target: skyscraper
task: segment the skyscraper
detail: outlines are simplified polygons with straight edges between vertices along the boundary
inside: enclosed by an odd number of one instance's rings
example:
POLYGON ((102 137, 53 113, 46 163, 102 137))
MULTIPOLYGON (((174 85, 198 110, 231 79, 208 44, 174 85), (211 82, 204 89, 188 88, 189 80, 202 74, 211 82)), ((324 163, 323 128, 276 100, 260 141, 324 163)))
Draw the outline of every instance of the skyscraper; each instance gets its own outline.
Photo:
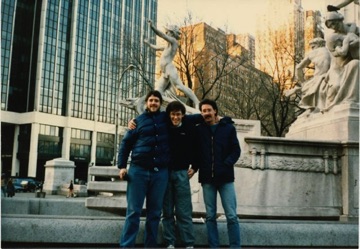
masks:
POLYGON ((151 84, 155 70, 155 57, 143 43, 144 38, 155 39, 146 22, 151 18, 156 24, 157 8, 157 0, 144 0, 140 1, 120 0, 2 0, 1 25, 2 29, 1 64, 1 112, 2 146, 2 171, 12 175, 31 176, 44 179, 44 165, 47 160, 60 157, 74 161, 76 166, 75 178, 87 181, 87 169, 89 164, 110 165, 114 155, 115 128, 117 113, 119 125, 126 125, 128 120, 136 114, 132 111, 121 107, 119 112, 117 106, 118 98, 136 97, 145 93, 146 89, 144 82, 151 84), (137 70, 128 70, 130 64, 134 64, 137 70))
POLYGON ((256 61, 255 61, 257 68, 269 74, 273 77, 275 82, 278 82, 286 88, 291 86, 294 73, 295 64, 303 58, 304 54, 304 12, 301 5, 301 0, 291 0, 287 1, 279 0, 267 0, 263 2, 266 6, 266 10, 257 21, 256 42, 255 50, 256 56, 256 61))

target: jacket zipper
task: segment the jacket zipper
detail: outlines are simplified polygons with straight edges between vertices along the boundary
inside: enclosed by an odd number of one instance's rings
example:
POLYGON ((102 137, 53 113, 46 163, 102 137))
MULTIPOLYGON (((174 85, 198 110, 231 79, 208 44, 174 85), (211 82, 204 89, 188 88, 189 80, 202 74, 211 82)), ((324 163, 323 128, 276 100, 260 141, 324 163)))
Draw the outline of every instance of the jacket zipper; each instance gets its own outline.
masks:
POLYGON ((214 176, 214 137, 212 134, 211 139, 211 143, 212 149, 211 147, 212 153, 212 179, 214 176))

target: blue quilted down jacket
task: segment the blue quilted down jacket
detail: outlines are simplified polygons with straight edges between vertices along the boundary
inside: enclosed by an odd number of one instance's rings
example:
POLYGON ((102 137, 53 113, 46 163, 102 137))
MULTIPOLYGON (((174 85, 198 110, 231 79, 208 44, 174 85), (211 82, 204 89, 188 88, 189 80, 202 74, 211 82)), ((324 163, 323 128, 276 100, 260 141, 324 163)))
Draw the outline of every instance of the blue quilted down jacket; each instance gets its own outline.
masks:
POLYGON ((168 119, 166 113, 160 111, 153 113, 146 111, 135 119, 136 124, 136 129, 127 131, 120 145, 118 156, 118 168, 126 168, 129 155, 131 151, 131 163, 147 169, 152 169, 155 167, 168 167, 170 159, 168 128, 168 119))

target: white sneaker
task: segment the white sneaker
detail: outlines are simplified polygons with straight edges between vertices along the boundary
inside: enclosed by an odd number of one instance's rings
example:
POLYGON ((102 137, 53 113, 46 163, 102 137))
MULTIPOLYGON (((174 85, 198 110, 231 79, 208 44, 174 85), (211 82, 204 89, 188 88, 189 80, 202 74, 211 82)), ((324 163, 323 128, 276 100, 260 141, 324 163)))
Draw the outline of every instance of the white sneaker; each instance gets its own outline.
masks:
POLYGON ((166 248, 170 249, 174 249, 175 247, 172 245, 170 245, 166 248))

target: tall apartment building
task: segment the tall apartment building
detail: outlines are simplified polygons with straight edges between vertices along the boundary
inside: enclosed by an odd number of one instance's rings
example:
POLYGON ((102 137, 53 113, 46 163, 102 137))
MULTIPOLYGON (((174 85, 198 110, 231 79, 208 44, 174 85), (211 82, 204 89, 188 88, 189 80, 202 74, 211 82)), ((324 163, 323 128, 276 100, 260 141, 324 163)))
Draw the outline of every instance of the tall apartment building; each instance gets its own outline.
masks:
MULTIPOLYGON (((321 16, 322 18, 320 11, 306 10, 304 14, 305 21, 304 28, 304 45, 305 55, 309 53, 312 50, 310 45, 310 41, 315 38, 324 38, 324 31, 322 25, 321 16)), ((311 63, 304 72, 305 74, 305 78, 309 78, 313 76, 314 72, 314 67, 311 63)))
POLYGON ((304 12, 301 5, 301 0, 290 0, 286 1, 282 0, 267 0, 263 2, 267 8, 263 15, 257 20, 256 41, 256 66, 261 70, 273 76, 274 80, 279 82, 287 87, 287 84, 291 84, 296 62, 299 62, 304 55, 304 12))
MULTIPOLYGON (((226 56, 227 50, 227 40, 225 32, 219 29, 215 29, 206 23, 203 22, 181 28, 181 37, 179 43, 179 49, 177 55, 174 60, 177 65, 181 80, 187 86, 194 91, 198 98, 202 100, 204 89, 208 88, 211 80, 217 77, 215 70, 218 66, 222 67, 223 63, 223 56, 226 56)), ((211 90, 207 97, 209 97, 214 94, 211 90)))
POLYGON ((125 125, 134 112, 117 106, 118 99, 137 96, 144 93, 143 78, 134 70, 130 70, 129 65, 140 61, 134 53, 142 54, 142 65, 137 65, 152 79, 155 69, 155 57, 143 43, 144 37, 155 39, 147 24, 147 19, 152 19, 156 24, 157 10, 157 0, 145 0, 139 1, 125 0, 1 0, 1 25, 2 35, 1 58, 1 137, 2 171, 9 175, 30 176, 44 179, 44 164, 49 160, 61 157, 75 162, 75 178, 86 181, 89 164, 102 165, 111 165, 114 156, 116 124, 125 125))
MULTIPOLYGON (((254 81, 259 82, 261 77, 265 78, 269 77, 254 67, 253 62, 253 54, 239 43, 244 36, 232 34, 226 34, 223 30, 214 28, 203 22, 181 28, 181 39, 179 42, 179 52, 175 60, 179 69, 180 76, 184 84, 192 89, 200 100, 205 97, 216 99, 222 113, 237 118, 246 118, 242 116, 238 116, 240 112, 236 112, 241 98, 241 85, 246 84, 251 85, 254 81)), ((250 36, 245 39, 249 47, 253 49, 254 42, 250 36)))
POLYGON ((311 49, 309 42, 313 39, 318 37, 323 38, 324 38, 324 30, 323 30, 321 18, 322 18, 320 11, 307 10, 304 17, 305 19, 304 33, 305 53, 306 55, 311 49))
POLYGON ((243 47, 249 51, 250 61, 253 66, 255 66, 255 37, 250 34, 237 34, 235 39, 236 43, 240 44, 243 47))

